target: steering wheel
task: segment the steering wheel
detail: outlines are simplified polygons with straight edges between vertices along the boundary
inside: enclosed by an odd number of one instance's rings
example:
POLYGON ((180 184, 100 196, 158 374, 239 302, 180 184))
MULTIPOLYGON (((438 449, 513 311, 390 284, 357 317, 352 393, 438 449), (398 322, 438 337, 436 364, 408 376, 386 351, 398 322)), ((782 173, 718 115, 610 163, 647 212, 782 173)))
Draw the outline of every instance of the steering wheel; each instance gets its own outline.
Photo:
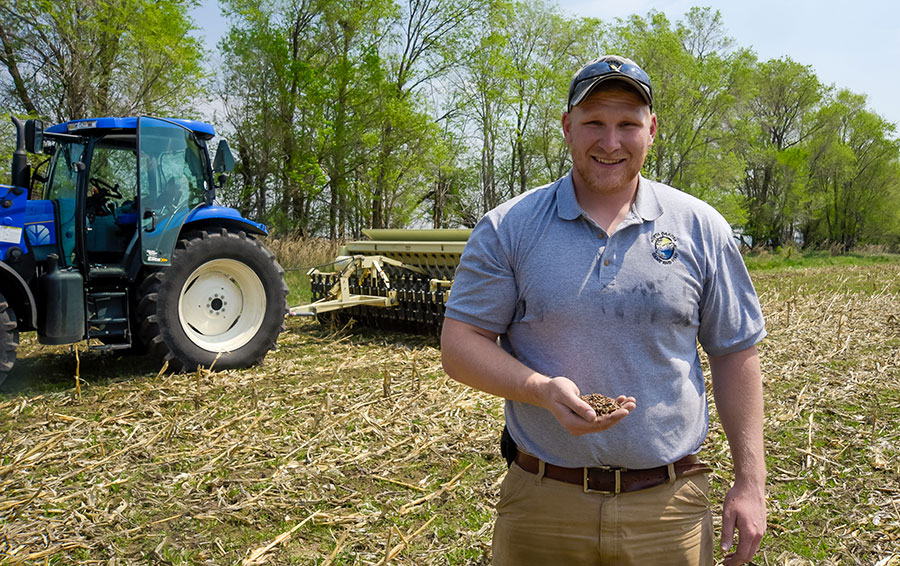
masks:
POLYGON ((102 179, 98 177, 91 177, 88 182, 95 187, 96 195, 106 198, 113 197, 121 199, 122 195, 119 190, 119 185, 117 184, 114 186, 102 179))

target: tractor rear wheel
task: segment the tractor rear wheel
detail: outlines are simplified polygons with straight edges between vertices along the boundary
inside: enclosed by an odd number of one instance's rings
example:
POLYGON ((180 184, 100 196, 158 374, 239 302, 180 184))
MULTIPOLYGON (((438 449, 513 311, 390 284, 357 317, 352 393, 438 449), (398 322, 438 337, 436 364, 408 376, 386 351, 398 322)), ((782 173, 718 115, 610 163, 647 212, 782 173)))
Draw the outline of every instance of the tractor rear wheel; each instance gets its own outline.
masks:
POLYGON ((18 331, 16 318, 14 312, 2 294, 0 294, 0 385, 4 382, 15 363, 18 344, 18 331))
POLYGON ((200 366, 222 369, 249 367, 261 361, 267 352, 275 346, 278 334, 284 329, 284 317, 287 311, 286 297, 288 290, 283 277, 283 271, 271 251, 242 231, 233 232, 223 229, 218 232, 191 232, 179 241, 173 254, 170 266, 150 273, 139 287, 137 313, 140 319, 140 338, 152 355, 169 363, 169 369, 191 371, 200 366))

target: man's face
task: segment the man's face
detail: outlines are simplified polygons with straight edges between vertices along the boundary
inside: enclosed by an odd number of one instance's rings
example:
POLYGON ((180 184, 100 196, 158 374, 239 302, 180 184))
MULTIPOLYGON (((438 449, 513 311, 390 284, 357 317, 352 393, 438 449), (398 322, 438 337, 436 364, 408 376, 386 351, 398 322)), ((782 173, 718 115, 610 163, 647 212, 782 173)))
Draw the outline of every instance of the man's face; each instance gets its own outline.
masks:
POLYGON ((608 195, 623 190, 634 190, 637 185, 637 178, 656 133, 656 117, 638 94, 626 89, 614 88, 595 92, 569 112, 563 115, 562 122, 566 142, 570 149, 573 161, 573 179, 577 190, 587 189, 595 193, 608 195))

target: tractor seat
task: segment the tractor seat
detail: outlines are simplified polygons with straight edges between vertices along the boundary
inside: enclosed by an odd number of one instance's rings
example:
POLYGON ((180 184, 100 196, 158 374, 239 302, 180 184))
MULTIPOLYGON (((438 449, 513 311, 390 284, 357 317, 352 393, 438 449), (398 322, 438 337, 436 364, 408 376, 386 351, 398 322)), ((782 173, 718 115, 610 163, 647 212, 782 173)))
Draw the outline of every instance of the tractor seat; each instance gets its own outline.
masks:
POLYGON ((137 212, 127 212, 125 213, 120 213, 116 216, 115 221, 116 225, 123 227, 128 227, 133 226, 137 224, 138 216, 137 212))
POLYGON ((135 226, 138 221, 138 213, 134 201, 130 200, 125 202, 122 206, 118 207, 114 212, 115 224, 121 227, 128 227, 135 226))

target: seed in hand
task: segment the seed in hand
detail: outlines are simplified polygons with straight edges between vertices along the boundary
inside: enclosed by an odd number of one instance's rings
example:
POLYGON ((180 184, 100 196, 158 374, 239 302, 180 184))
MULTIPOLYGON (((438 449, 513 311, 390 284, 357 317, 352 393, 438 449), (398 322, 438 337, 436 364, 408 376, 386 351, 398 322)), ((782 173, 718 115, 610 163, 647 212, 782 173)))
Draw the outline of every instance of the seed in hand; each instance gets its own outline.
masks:
POLYGON ((581 395, 580 398, 590 405, 598 416, 610 414, 616 411, 620 406, 615 400, 602 394, 594 393, 595 394, 581 395))

